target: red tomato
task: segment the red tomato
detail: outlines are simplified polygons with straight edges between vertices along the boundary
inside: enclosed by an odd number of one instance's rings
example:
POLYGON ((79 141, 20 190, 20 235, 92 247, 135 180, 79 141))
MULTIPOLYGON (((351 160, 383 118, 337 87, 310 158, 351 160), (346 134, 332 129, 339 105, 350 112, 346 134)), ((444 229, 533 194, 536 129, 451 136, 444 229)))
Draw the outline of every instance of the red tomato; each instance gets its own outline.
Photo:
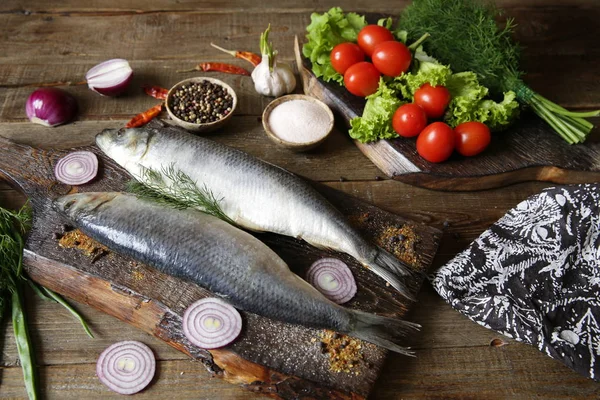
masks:
POLYGON ((426 83, 417 90, 414 95, 414 102, 423 108, 429 118, 441 118, 443 115, 450 101, 451 97, 450 93, 446 87, 442 86, 432 86, 428 83, 426 83))
POLYGON ((357 38, 358 44, 365 53, 370 57, 374 50, 377 45, 383 42, 389 41, 393 41, 394 37, 392 33, 386 28, 381 26, 375 25, 367 25, 359 32, 357 38))
POLYGON ((405 137, 413 137, 418 135, 427 126, 427 117, 423 109, 419 105, 412 103, 406 104, 399 107, 395 112, 392 119, 392 124, 393 128, 398 135, 405 137))
POLYGON ((331 64, 338 73, 343 74, 350 66, 359 62, 364 61, 365 57, 363 50, 355 43, 348 42, 346 43, 341 43, 334 47, 330 55, 331 64))
POLYGON ((485 124, 475 121, 467 122, 460 124, 454 128, 456 146, 456 150, 462 155, 467 156, 473 156, 482 152, 491 143, 491 134, 489 129, 485 124))
POLYGON ((417 151, 422 158, 434 163, 438 163, 447 160, 451 155, 454 149, 455 143, 455 135, 452 129, 446 124, 442 122, 434 122, 426 127, 417 138, 416 145, 417 151))
POLYGON ((412 59, 411 51, 402 43, 397 41, 388 41, 378 44, 375 48, 372 54, 372 61, 375 67, 383 74, 387 76, 394 77, 398 76, 409 69, 412 59))
POLYGON ((377 91, 379 83, 380 74, 376 68, 371 63, 363 61, 355 64, 348 68, 344 76, 344 83, 348 91, 357 96, 365 97, 377 91))

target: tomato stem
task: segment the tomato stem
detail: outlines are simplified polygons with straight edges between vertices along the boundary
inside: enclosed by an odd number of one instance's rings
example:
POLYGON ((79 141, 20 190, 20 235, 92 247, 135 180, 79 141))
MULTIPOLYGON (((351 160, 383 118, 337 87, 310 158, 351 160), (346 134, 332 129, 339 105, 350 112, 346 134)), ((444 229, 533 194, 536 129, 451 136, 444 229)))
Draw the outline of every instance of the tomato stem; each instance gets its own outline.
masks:
POLYGON ((413 51, 414 52, 426 39, 430 37, 430 35, 429 33, 425 33, 416 41, 409 46, 408 45, 409 50, 413 51))

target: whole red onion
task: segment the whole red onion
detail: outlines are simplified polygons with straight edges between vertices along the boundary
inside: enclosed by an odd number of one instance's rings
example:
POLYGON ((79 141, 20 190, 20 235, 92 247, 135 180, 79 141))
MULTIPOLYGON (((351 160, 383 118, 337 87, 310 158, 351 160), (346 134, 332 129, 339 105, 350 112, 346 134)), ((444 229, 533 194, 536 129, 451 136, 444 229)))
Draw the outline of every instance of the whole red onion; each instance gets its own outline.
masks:
POLYGON ((28 98, 26 104, 26 113, 31 122, 51 127, 63 124, 69 121, 75 116, 77 109, 77 104, 75 98, 67 92, 57 88, 48 87, 35 90, 28 98))

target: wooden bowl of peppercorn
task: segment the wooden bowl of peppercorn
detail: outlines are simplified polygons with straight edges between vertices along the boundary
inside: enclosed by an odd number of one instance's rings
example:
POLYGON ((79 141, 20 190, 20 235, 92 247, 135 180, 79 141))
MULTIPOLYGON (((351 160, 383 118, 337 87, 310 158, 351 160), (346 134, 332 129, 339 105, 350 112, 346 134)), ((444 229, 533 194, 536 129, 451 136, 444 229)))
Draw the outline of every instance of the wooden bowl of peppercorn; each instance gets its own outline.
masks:
POLYGON ((231 117, 237 105, 237 96, 234 90, 224 82, 218 79, 207 77, 196 77, 181 81, 172 87, 169 91, 165 102, 167 111, 174 123, 190 131, 197 132, 208 132, 222 127, 231 117))

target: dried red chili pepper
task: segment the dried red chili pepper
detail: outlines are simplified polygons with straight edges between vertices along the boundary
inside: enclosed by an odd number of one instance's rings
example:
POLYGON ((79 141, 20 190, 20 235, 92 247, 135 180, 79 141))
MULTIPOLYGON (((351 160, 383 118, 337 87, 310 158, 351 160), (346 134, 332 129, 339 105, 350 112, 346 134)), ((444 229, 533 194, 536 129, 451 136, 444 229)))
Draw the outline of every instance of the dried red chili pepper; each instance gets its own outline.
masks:
POLYGON ((163 103, 161 103, 137 115, 130 120, 126 125, 127 128, 131 128, 143 126, 159 115, 162 110, 163 103))
POLYGON ((257 66, 261 61, 261 56, 257 54, 250 52, 242 51, 238 51, 228 50, 221 47, 212 43, 211 42, 211 46, 217 49, 233 56, 237 58, 243 59, 249 62, 254 66, 257 66))
POLYGON ((207 62, 199 64, 194 68, 190 70, 178 70, 177 72, 208 71, 215 71, 233 74, 236 74, 250 76, 250 72, 243 68, 232 64, 213 62, 207 62))
POLYGON ((167 98, 168 91, 169 90, 158 86, 145 86, 144 89, 145 93, 155 98, 159 99, 164 100, 167 98))

